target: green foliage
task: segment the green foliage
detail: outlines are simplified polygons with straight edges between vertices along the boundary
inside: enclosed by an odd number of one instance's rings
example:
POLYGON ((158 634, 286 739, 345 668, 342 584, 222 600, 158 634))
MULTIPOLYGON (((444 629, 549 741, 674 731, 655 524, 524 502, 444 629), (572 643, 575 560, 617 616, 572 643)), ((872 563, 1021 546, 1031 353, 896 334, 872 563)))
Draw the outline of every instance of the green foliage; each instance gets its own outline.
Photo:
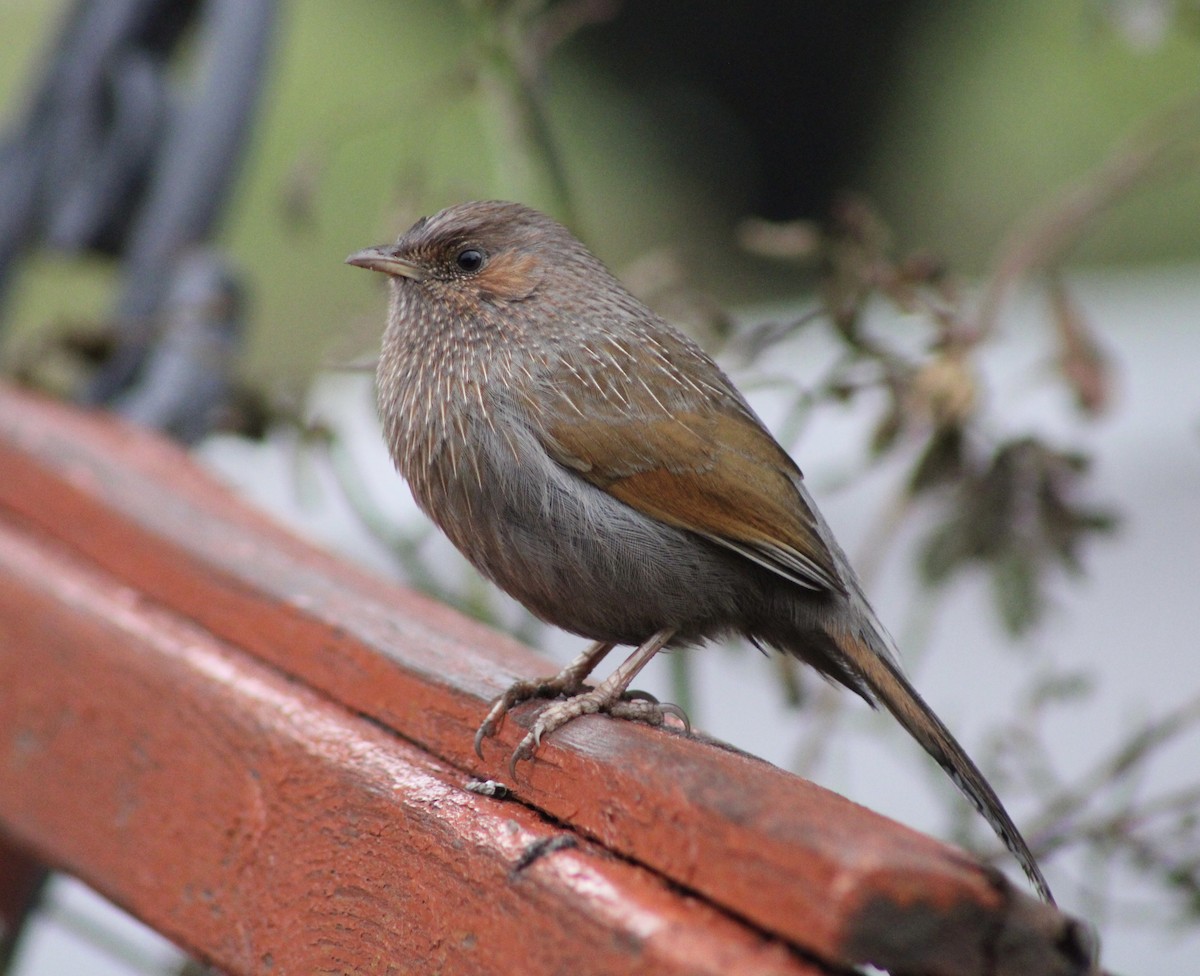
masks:
POLYGON ((962 456, 938 447, 948 440, 961 442, 961 438, 935 437, 918 466, 918 473, 944 469, 940 478, 913 478, 914 493, 960 476, 941 523, 928 534, 919 559, 923 578, 932 585, 940 585, 972 564, 990 571, 997 611, 1007 630, 1018 636, 1040 622, 1044 609, 1045 572, 1055 562, 1073 572, 1080 572, 1079 549, 1087 536, 1112 532, 1117 522, 1114 515, 1078 502, 1074 497, 1079 478, 1088 465, 1086 459, 1077 453, 1059 452, 1028 436, 1002 444, 978 470, 964 464, 962 456))

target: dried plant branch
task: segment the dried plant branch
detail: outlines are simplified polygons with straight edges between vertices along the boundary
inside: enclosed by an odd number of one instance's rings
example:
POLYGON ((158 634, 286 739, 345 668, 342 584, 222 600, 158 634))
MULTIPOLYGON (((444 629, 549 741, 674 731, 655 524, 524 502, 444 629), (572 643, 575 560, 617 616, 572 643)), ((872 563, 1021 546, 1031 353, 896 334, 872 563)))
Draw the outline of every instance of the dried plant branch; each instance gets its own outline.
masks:
MULTIPOLYGON (((1200 695, 1161 716, 1150 720, 1131 733, 1106 756, 1101 758, 1070 787, 1063 787, 1045 803, 1029 833, 1032 845, 1041 852, 1049 853, 1078 842, 1088 829, 1096 830, 1096 821, 1086 828, 1084 818, 1095 808, 1099 798, 1116 790, 1130 777, 1141 773, 1147 764, 1163 747, 1200 726, 1200 695)), ((1135 811, 1125 810, 1117 817, 1111 814, 1107 819, 1110 823, 1117 819, 1129 826, 1137 819, 1157 814, 1172 803, 1160 798, 1135 811)), ((1200 785, 1183 788, 1182 795, 1200 796, 1200 785)))
POLYGON ((1200 98, 1192 96, 1143 125, 1090 174, 1062 192, 1054 202, 1038 206, 1009 236, 1001 248, 977 311, 974 327, 982 339, 994 331, 1000 308, 1014 287, 1034 272, 1054 268, 1101 215, 1136 189, 1174 173, 1194 172, 1200 160, 1200 98))
POLYGON ((476 82, 489 107, 489 116, 498 140, 497 160, 507 169, 505 181, 515 197, 535 200, 548 196, 549 208, 568 224, 576 223, 567 173, 544 106, 544 64, 552 51, 579 30, 612 17, 620 7, 616 0, 571 0, 557 5, 546 0, 460 0, 476 22, 476 47, 471 59, 476 71, 476 82))

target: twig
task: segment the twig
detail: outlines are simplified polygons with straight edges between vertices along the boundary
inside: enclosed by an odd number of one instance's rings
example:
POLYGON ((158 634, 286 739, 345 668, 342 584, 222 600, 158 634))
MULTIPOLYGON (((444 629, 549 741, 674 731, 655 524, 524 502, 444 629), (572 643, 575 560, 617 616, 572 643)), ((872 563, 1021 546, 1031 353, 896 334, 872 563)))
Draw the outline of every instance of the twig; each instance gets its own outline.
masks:
POLYGON ((976 342, 993 333, 1001 306, 1011 288, 1034 271, 1054 266, 1075 245, 1089 225, 1107 209, 1153 177, 1195 166, 1200 156, 1200 98, 1192 96, 1144 125, 1084 179, 1062 191, 1055 201, 1037 208, 1009 236, 1000 249, 994 269, 984 289, 975 320, 976 342))

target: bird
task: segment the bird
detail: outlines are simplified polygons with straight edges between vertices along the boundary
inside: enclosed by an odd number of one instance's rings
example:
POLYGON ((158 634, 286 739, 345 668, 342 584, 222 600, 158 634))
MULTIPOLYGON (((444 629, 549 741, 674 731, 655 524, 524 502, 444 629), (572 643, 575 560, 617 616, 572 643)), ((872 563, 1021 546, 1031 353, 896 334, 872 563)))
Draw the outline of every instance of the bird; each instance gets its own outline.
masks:
POLYGON ((1044 902, 1055 901, 1033 853, 987 779, 903 673, 895 647, 794 462, 720 367, 697 343, 645 306, 560 222, 525 205, 502 200, 456 204, 417 221, 391 245, 370 247, 348 256, 346 263, 390 276, 389 307, 376 376, 379 416, 391 458, 420 507, 479 571, 541 619, 594 642, 554 677, 518 681, 495 701, 474 739, 477 753, 516 704, 534 698, 558 698, 543 709, 509 761, 531 760, 544 737, 583 714, 603 713, 658 725, 679 709, 627 689, 640 670, 657 652, 734 636, 797 657, 825 677, 888 711, 944 770, 1011 851, 1044 902), (608 678, 590 688, 585 680, 613 647, 635 648, 608 678))

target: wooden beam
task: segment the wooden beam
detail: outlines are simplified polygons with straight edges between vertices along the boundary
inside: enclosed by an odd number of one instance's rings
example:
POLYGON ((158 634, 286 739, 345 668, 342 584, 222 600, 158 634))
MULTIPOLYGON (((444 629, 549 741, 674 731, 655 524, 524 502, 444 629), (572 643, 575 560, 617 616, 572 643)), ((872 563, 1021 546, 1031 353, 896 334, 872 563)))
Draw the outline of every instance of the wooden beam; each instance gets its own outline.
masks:
POLYGON ((446 972, 504 971, 506 960, 526 972, 813 973, 779 941, 764 938, 701 901, 680 897, 650 871, 628 864, 518 804, 476 795, 463 788, 468 777, 228 645, 107 577, 0 524, 0 695, 0 738, 10 749, 0 779, 7 829, 51 862, 67 868, 190 951, 236 973, 446 972))
MULTIPOLYGON (((131 657, 117 650, 131 634, 102 636, 104 622, 135 630, 153 620, 145 645, 159 648, 153 693, 138 696, 139 709, 175 699, 177 708, 155 713, 166 722, 168 711, 183 725, 153 763, 165 765, 175 749, 212 747, 185 778, 213 785, 244 763, 248 770, 266 765, 247 733, 221 741, 213 727, 259 729, 290 764, 315 751, 324 769, 318 784, 282 799, 264 795, 245 769, 213 810, 184 799, 166 834, 177 845, 187 841, 189 830, 226 832, 196 841, 195 852, 243 865, 248 846, 266 843, 256 804, 268 803, 273 824, 295 805, 301 808, 278 838, 362 831, 395 841, 371 846, 374 870, 417 863, 397 853, 404 804, 377 796, 389 776, 439 796, 438 810, 466 809, 468 822, 493 815, 517 823, 520 842, 506 845, 496 838, 480 857, 479 878, 439 889, 440 912, 411 917, 427 938, 432 930, 450 958, 454 938, 444 918, 464 912, 496 947, 501 928, 486 928, 488 916, 541 916, 559 895, 532 893, 510 906, 513 866, 522 851, 544 838, 534 828, 548 817, 577 847, 544 860, 612 857, 643 880, 627 884, 652 890, 652 878, 688 896, 745 952, 801 968, 800 958, 837 968, 868 962, 900 973, 1075 973, 1089 971, 1086 933, 1080 925, 1017 890, 1002 875, 960 852, 749 756, 697 739, 595 717, 581 719, 552 737, 532 765, 524 764, 512 801, 460 797, 467 774, 504 779, 506 758, 537 706, 524 706, 480 763, 470 749, 488 701, 516 676, 545 673, 550 665, 506 638, 304 544, 240 502, 173 446, 102 416, 85 414, 0 386, 0 513, 8 513, 9 530, 0 548, 21 554, 8 579, 27 602, 0 606, 0 628, 30 617, 23 605, 77 628, 42 646, 27 628, 21 642, 37 647, 37 658, 71 658, 62 674, 99 675, 131 657), (389 762, 405 763, 402 772, 386 764, 365 771, 326 734, 339 721, 359 723, 352 741, 371 752, 389 743, 389 762), (283 722, 262 713, 266 705, 245 690, 271 685, 274 712, 295 708, 320 720, 283 722), (92 594, 107 594, 78 620, 70 599, 87 579, 92 594), (38 565, 51 579, 31 589, 29 570, 38 565), (294 704, 284 707, 277 695, 291 688, 294 704), (308 821, 321 808, 323 828, 308 821)), ((56 821, 59 832, 37 834, 37 846, 56 864, 65 864, 99 885, 120 866, 113 853, 83 848, 64 858, 71 819, 56 821)), ((257 952, 285 924, 288 904, 305 916, 323 911, 308 901, 254 903, 266 915, 251 922, 240 912, 241 937, 257 952)), ((132 732, 103 724, 132 753, 107 750, 99 778, 129 779, 145 748, 132 732)), ((331 893, 340 861, 336 844, 323 860, 303 860, 331 893)), ((270 847, 274 861, 253 858, 245 882, 286 860, 287 840, 270 847)), ((55 687, 38 678, 48 663, 22 666, 17 686, 55 687)), ((72 777, 71 791, 85 798, 102 783, 72 777)), ((97 703, 82 725, 116 721, 97 703)), ((157 883, 155 898, 175 899, 184 886, 157 883)), ((133 695, 151 676, 130 677, 120 695, 133 695)), ((428 820, 402 837, 419 848, 428 820)), ((12 819, 0 780, 0 824, 12 819)), ((22 658, 12 640, 0 642, 0 655, 22 658)), ((589 959, 600 935, 580 937, 589 959)), ((555 972, 514 962, 514 972, 555 972)), ((40 818, 23 814, 20 837, 40 818)), ((175 781, 148 777, 161 788, 180 789, 175 781)), ((183 926, 168 931, 195 948, 183 926)), ((381 913, 364 930, 379 936, 381 913)), ((21 731, 0 714, 8 737, 21 731)), ((191 900, 209 887, 185 886, 191 900)), ((511 948, 525 962, 532 948, 511 948)))

